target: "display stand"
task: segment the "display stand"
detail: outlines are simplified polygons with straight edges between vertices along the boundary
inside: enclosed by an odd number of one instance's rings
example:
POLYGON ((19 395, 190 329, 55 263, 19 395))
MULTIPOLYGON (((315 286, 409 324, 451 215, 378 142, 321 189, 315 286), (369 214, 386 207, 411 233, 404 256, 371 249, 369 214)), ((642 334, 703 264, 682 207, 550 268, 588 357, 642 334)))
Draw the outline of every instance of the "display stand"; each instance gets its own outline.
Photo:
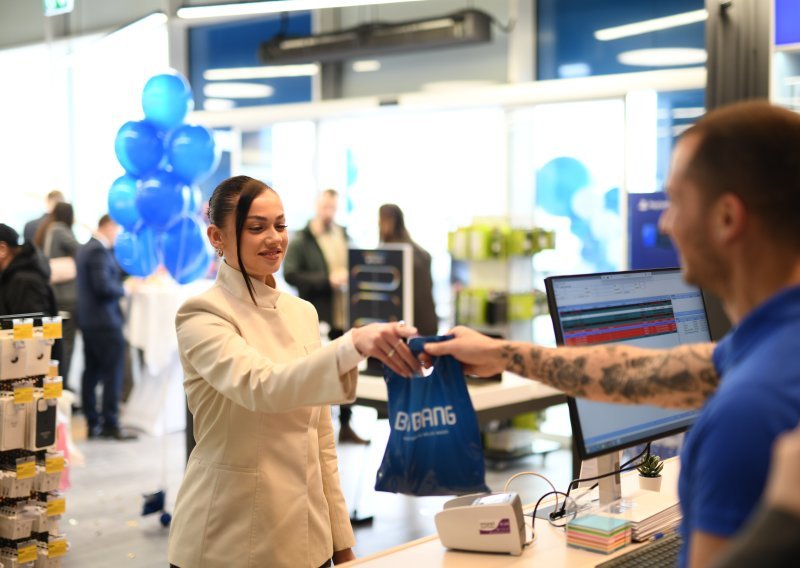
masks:
POLYGON ((57 399, 61 397, 64 382, 58 374, 57 361, 50 361, 52 345, 62 335, 62 323, 59 317, 44 317, 41 313, 0 317, 0 564, 7 567, 38 567, 57 568, 61 566, 61 557, 69 550, 66 535, 60 532, 59 521, 65 512, 65 496, 59 491, 66 462, 64 454, 56 450, 57 438, 57 399))
MULTIPOLYGON (((449 235, 449 248, 453 263, 453 283, 455 302, 455 325, 466 325, 493 337, 529 342, 533 340, 533 317, 547 312, 545 293, 533 289, 533 256, 542 250, 554 248, 554 232, 529 227, 515 227, 505 218, 476 218, 470 226, 460 228, 449 235)), ((507 422, 491 424, 483 429, 485 455, 494 468, 501 469, 510 461, 534 454, 546 455, 560 447, 558 442, 535 438, 539 415, 532 414, 507 422)), ((500 374, 493 379, 500 380, 500 374)))

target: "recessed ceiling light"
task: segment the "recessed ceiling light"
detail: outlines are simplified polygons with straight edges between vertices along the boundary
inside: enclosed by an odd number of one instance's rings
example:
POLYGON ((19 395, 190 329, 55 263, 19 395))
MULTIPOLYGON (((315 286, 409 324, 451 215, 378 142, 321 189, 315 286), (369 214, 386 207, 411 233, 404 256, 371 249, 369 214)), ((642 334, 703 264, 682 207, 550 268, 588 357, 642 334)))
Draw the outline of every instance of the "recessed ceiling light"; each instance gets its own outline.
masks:
POLYGON ((705 113, 705 107, 677 107, 672 110, 672 117, 675 119, 692 119, 702 117, 705 113))
POLYGON ((705 50, 697 48, 651 48, 647 49, 632 50, 620 53, 617 57, 618 61, 624 65, 654 67, 662 67, 684 65, 700 64, 705 63, 707 56, 705 50))
POLYGON ((235 103, 236 102, 230 99, 216 98, 206 98, 203 103, 204 110, 209 111, 224 111, 229 110, 236 107, 235 103))
POLYGON ((353 62, 352 67, 353 72, 371 72, 378 71, 381 67, 380 61, 376 60, 361 60, 353 62))
POLYGON ((315 76, 319 71, 319 66, 315 63, 309 64, 285 65, 276 65, 252 67, 220 68, 206 70, 203 74, 203 78, 209 81, 256 79, 263 79, 304 76, 315 76))
POLYGON ((224 83, 209 83, 204 86, 203 90, 205 97, 218 98, 229 98, 233 99, 242 98, 262 98, 269 97, 274 93, 274 89, 270 86, 261 84, 241 82, 228 82, 224 83))
POLYGON ((705 9, 701 9, 658 18, 650 19, 623 25, 606 28, 595 31, 594 36, 599 41, 608 41, 676 27, 701 22, 707 20, 708 14, 705 9))

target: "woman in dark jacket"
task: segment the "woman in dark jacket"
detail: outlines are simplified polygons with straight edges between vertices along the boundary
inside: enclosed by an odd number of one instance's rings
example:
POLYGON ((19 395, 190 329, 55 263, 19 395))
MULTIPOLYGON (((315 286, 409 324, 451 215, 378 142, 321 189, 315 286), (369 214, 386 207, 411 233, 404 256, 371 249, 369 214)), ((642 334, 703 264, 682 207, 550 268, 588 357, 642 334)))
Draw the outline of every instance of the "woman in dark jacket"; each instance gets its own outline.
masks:
POLYGON ((431 271, 431 255, 416 243, 412 239, 405 225, 403 212, 396 204, 383 204, 379 210, 379 223, 380 239, 382 243, 406 243, 411 245, 413 249, 413 322, 422 336, 436 335, 438 331, 438 318, 436 314, 433 296, 433 285, 431 271))
POLYGON ((49 315, 56 315, 57 311, 54 295, 49 283, 50 271, 46 260, 32 244, 28 243, 20 246, 18 233, 8 225, 0 224, 0 315, 32 313, 40 312, 49 315))
POLYGON ((71 271, 70 278, 65 279, 61 278, 55 279, 58 272, 55 266, 52 267, 52 285, 59 311, 68 313, 63 323, 63 337, 61 341, 61 347, 60 372, 64 379, 64 387, 69 388, 68 380, 76 330, 75 321, 75 316, 77 308, 77 294, 74 259, 80 246, 73 233, 74 213, 72 205, 65 202, 56 204, 51 212, 40 225, 34 237, 34 244, 42 250, 47 259, 70 259, 71 271))

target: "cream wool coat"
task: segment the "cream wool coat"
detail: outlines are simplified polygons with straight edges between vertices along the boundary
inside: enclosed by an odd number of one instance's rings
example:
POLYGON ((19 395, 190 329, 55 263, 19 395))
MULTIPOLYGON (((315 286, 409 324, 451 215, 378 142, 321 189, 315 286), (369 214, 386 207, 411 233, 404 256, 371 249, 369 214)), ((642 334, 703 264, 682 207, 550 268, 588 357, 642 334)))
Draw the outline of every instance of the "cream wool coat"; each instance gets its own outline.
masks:
POLYGON ((177 499, 170 531, 168 561, 182 568, 236 568, 317 567, 332 557, 333 551, 352 547, 355 541, 340 484, 329 404, 354 400, 359 356, 348 335, 320 348, 317 313, 310 303, 253 280, 258 306, 253 305, 240 272, 222 262, 215 284, 206 292, 187 301, 178 312, 176 324, 189 408, 193 415, 196 446, 191 455, 177 499), (349 369, 354 369, 340 376, 338 369, 349 369))

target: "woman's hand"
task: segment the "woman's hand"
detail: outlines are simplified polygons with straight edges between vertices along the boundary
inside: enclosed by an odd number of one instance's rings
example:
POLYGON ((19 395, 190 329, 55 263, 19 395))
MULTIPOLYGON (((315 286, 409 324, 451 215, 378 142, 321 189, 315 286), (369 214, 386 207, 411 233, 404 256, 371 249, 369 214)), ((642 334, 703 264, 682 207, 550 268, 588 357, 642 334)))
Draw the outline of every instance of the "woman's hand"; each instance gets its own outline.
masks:
POLYGON ((373 323, 352 330, 352 336, 355 347, 362 355, 377 358, 396 373, 407 378, 422 373, 421 364, 410 351, 403 340, 417 335, 417 329, 412 326, 407 326, 402 322, 395 323, 373 323))
POLYGON ((334 565, 338 565, 356 559, 356 557, 351 548, 347 548, 339 551, 335 551, 332 558, 334 565))

